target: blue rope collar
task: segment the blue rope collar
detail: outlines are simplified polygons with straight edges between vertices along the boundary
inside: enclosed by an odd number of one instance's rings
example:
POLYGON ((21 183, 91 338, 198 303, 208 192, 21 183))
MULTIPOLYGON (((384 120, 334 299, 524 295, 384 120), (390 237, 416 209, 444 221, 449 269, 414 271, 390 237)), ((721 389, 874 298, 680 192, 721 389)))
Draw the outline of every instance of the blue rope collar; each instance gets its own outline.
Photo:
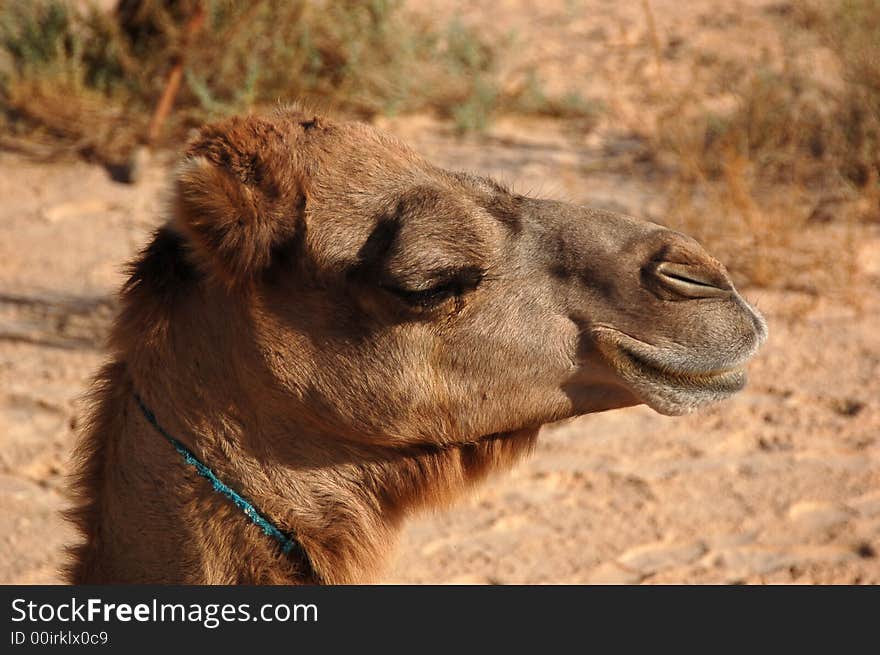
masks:
POLYGON ((206 465, 189 449, 182 443, 167 432, 158 422, 154 414, 145 404, 136 391, 133 395, 145 418, 174 448, 182 457, 187 464, 195 468, 198 474, 210 482, 214 490, 227 498, 247 516, 265 534, 278 542, 284 554, 296 553, 308 566, 308 573, 317 580, 317 575, 303 546, 297 539, 289 537, 264 516, 251 502, 231 488, 218 478, 210 468, 206 465))

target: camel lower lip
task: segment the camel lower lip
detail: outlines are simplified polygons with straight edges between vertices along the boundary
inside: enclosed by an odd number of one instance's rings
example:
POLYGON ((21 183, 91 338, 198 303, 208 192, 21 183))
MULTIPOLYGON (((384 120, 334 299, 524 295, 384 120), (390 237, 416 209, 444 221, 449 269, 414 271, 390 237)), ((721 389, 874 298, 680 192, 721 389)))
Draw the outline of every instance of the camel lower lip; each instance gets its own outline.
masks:
POLYGON ((622 344, 618 344, 618 353, 624 357, 643 374, 664 385, 672 387, 695 388, 711 387, 715 392, 726 392, 733 393, 742 389, 745 384, 745 372, 741 367, 724 368, 698 373, 673 369, 651 361, 622 344))
POLYGON ((741 390, 746 384, 746 373, 738 362, 734 366, 699 369, 690 369, 674 363, 682 357, 668 357, 662 348, 641 341, 614 329, 603 327, 593 330, 595 341, 606 360, 619 376, 641 401, 661 413, 669 415, 680 415, 706 404, 724 399, 741 390))

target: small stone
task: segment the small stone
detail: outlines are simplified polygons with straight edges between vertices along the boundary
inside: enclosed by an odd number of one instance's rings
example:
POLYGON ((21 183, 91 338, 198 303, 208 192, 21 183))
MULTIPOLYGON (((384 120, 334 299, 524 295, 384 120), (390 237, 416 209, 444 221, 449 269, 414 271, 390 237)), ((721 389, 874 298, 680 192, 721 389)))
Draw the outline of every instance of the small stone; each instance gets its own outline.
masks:
POLYGON ((503 582, 484 576, 469 574, 463 574, 454 577, 449 580, 448 584, 453 585, 496 585, 503 584, 503 582))
POLYGON ((51 223, 55 223, 77 217, 88 215, 100 214, 108 211, 111 207, 107 201, 96 199, 84 199, 66 202, 45 209, 42 213, 44 218, 51 223))
POLYGON ((880 492, 872 492, 848 501, 846 504, 861 516, 868 517, 880 516, 880 492))
POLYGON ((856 417, 865 407, 865 403, 859 400, 849 398, 832 400, 832 407, 834 411, 843 416, 850 417, 856 417))
POLYGON ((432 557, 444 549, 449 543, 443 539, 436 539, 438 540, 433 540, 423 545, 420 551, 423 556, 428 557, 432 557))
POLYGON ((833 545, 805 547, 795 550, 795 557, 801 562, 819 562, 829 564, 841 564, 858 558, 859 554, 853 548, 831 544, 833 545))
POLYGON ((709 545, 714 549, 721 549, 747 545, 753 543, 757 536, 757 532, 751 531, 749 532, 733 533, 714 537, 709 540, 709 545))
POLYGON ((521 529, 530 524, 528 517, 522 515, 514 514, 516 515, 502 516, 492 523, 492 530, 503 532, 508 532, 521 530, 521 529))
POLYGON ((35 484, 13 475, 4 474, 0 474, 0 496, 3 500, 3 504, 12 500, 29 500, 35 492, 35 484))
POLYGON ((797 560, 792 554, 755 546, 742 547, 725 549, 713 555, 712 564, 718 568, 729 570, 732 579, 743 579, 757 575, 764 575, 785 567, 795 564, 797 560))
POLYGON ((106 167, 111 179, 117 182, 127 184, 137 184, 143 179, 144 173, 150 160, 150 152, 145 146, 138 146, 131 151, 124 159, 106 163, 106 167))
POLYGON ((637 571, 622 566, 616 562, 609 561, 601 564, 592 570, 588 575, 586 579, 586 584, 618 584, 622 585, 633 584, 637 584, 645 577, 637 571))
POLYGON ((868 542, 862 542, 857 544, 855 548, 855 552, 858 557, 866 559, 872 559, 878 556, 877 550, 868 542))
POLYGON ((618 558, 618 562, 627 568, 633 569, 647 575, 678 566, 685 565, 697 560, 706 552, 707 548, 703 542, 694 542, 682 544, 670 543, 665 541, 640 546, 630 549, 618 558))
POLYGON ((847 522, 851 516, 851 511, 841 505, 829 503, 809 501, 802 501, 791 506, 788 513, 791 520, 811 530, 817 531, 828 530, 847 522))
POLYGON ((873 277, 880 277, 880 239, 875 238, 864 243, 858 252, 856 259, 859 268, 866 274, 873 277))

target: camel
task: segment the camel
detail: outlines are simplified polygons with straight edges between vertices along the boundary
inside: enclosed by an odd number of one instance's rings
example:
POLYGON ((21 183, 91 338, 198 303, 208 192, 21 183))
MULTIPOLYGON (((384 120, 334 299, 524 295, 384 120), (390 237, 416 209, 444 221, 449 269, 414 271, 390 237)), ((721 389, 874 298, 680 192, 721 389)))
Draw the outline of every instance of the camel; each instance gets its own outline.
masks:
POLYGON ((111 359, 98 374, 89 398, 91 413, 77 447, 71 518, 83 536, 72 550, 67 578, 73 583, 330 584, 373 582, 383 569, 403 520, 417 509, 444 504, 494 471, 508 468, 533 449, 541 425, 580 415, 644 404, 663 414, 680 415, 734 394, 745 385, 744 366, 767 336, 765 321, 736 291, 724 267, 691 238, 656 224, 618 214, 520 195, 486 177, 436 168, 393 137, 370 126, 285 108, 207 125, 189 145, 173 180, 168 219, 131 265, 109 341, 111 359))

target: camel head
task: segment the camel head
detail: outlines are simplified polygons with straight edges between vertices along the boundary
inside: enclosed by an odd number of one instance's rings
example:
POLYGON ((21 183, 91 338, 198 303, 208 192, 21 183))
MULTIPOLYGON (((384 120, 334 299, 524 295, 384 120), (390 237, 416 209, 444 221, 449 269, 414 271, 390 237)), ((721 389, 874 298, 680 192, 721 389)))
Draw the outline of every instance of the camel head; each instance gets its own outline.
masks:
POLYGON ((292 109, 271 115, 232 119, 204 128, 191 145, 176 178, 173 225, 202 274, 203 305, 190 325, 212 324, 213 335, 225 330, 236 347, 224 355, 225 384, 234 379, 260 412, 296 415, 315 429, 369 443, 465 443, 582 414, 644 403, 663 414, 682 414, 735 393, 745 385, 744 365, 766 338, 765 320, 737 293, 725 268, 693 239, 659 225, 618 214, 519 195, 488 178, 436 168, 396 140, 371 127, 310 117, 292 109))

